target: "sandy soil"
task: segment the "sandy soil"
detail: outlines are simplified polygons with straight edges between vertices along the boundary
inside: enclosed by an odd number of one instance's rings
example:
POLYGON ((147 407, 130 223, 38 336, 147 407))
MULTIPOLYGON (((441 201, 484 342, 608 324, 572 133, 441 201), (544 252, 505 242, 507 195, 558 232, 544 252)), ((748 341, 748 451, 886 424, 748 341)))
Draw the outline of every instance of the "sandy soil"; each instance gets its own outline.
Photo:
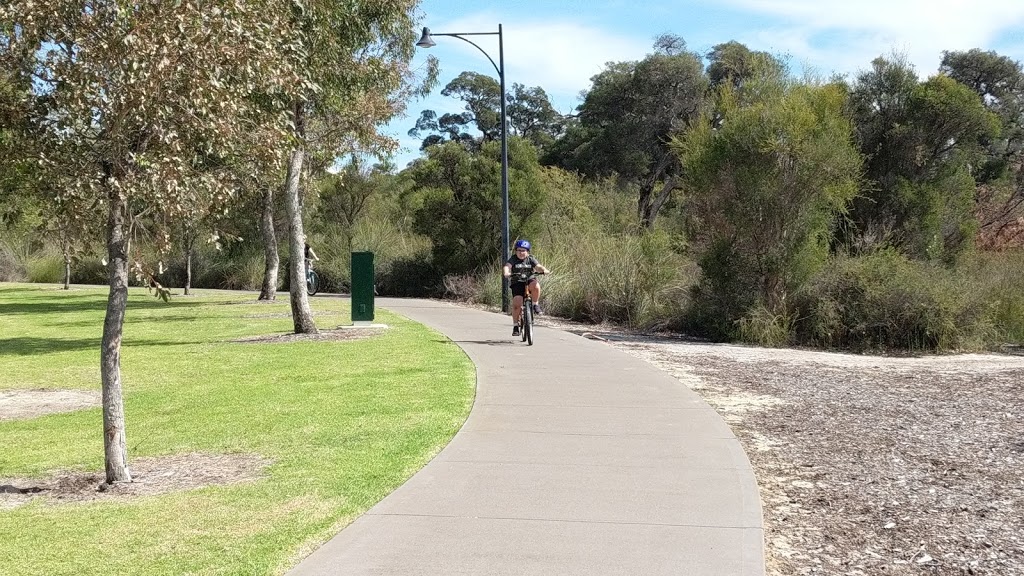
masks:
POLYGON ((334 329, 320 329, 318 334, 305 334, 285 333, 250 337, 234 340, 239 343, 283 343, 299 341, 334 341, 351 340, 371 337, 382 333, 383 328, 369 327, 364 328, 358 327, 346 327, 334 329))
POLYGON ((11 389, 9 390, 0 390, 0 421, 18 419, 33 418, 44 414, 71 411, 99 406, 101 401, 99 391, 47 389, 11 389))
POLYGON ((44 479, 12 478, 0 478, 0 510, 13 508, 25 504, 34 499, 43 498, 48 505, 103 500, 125 500, 216 485, 227 485, 257 480, 271 461, 253 454, 208 454, 194 453, 174 456, 134 458, 129 463, 133 481, 129 483, 105 484, 104 472, 62 471, 44 479))

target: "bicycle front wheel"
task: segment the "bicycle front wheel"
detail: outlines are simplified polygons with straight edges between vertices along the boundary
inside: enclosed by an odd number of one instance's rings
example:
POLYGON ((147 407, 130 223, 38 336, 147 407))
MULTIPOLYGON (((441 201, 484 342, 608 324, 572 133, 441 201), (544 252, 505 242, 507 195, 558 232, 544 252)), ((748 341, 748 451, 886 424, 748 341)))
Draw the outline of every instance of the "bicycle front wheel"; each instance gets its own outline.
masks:
POLYGON ((320 287, 320 283, 318 275, 315 271, 309 271, 307 278, 307 291, 309 295, 314 295, 318 292, 320 287))
POLYGON ((524 339, 531 347, 534 343, 533 326, 533 316, 532 307, 528 305, 524 311, 524 320, 523 333, 524 339))

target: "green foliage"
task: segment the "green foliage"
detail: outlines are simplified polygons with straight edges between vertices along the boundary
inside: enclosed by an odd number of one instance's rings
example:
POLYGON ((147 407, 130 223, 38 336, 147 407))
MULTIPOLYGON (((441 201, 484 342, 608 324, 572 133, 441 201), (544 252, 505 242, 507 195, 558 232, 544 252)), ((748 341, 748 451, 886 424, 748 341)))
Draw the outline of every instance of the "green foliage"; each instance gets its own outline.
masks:
MULTIPOLYGON (((432 146, 427 151, 427 158, 416 163, 408 171, 415 184, 414 192, 420 203, 415 212, 414 231, 431 239, 433 264, 447 274, 469 274, 501 262, 501 217, 502 213, 500 147, 496 142, 485 144, 479 153, 471 152, 454 143, 432 146)), ((529 143, 513 137, 509 142, 509 173, 510 227, 513 236, 524 235, 535 226, 536 215, 542 204, 545 192, 535 150, 529 143)))
POLYGON ((429 250, 424 250, 405 256, 396 258, 377 267, 377 289, 380 294, 407 297, 439 296, 443 279, 444 271, 433 264, 429 250))
POLYGON ((1001 124, 999 137, 984 139, 984 160, 971 172, 977 182, 977 213, 981 222, 980 246, 1003 249, 1009 246, 1021 246, 1019 222, 1024 215, 1024 125, 1024 70, 1021 63, 995 53, 973 49, 966 52, 944 52, 940 71, 973 90, 981 99, 985 107, 999 118, 1001 124))
POLYGON ((735 88, 740 88, 749 80, 768 77, 783 77, 785 70, 785 66, 783 62, 768 53, 759 51, 752 51, 745 45, 734 40, 716 45, 707 54, 708 63, 707 73, 711 87, 718 87, 729 83, 735 88))
POLYGON ((566 134, 553 145, 545 157, 545 163, 557 165, 596 178, 617 177, 636 186, 638 219, 646 227, 652 226, 661 207, 675 189, 679 170, 678 160, 668 142, 699 117, 705 100, 708 84, 699 55, 687 51, 681 38, 669 36, 659 39, 656 52, 639 61, 609 63, 603 71, 592 79, 592 85, 579 109, 578 120, 567 127, 566 134))
POLYGON ((338 157, 357 151, 381 154, 393 150, 396 144, 393 139, 379 133, 378 127, 403 111, 414 96, 423 95, 436 83, 437 63, 431 56, 424 67, 414 71, 409 64, 414 54, 418 0, 358 1, 313 0, 289 5, 294 33, 291 44, 282 56, 294 57, 299 80, 283 87, 293 100, 307 103, 312 124, 307 144, 319 168, 326 168, 338 157))
POLYGON ((510 132, 529 141, 541 151, 552 144, 562 131, 564 122, 561 116, 553 107, 544 89, 539 87, 528 88, 521 84, 515 83, 512 88, 512 94, 508 96, 507 111, 509 122, 510 132))
POLYGON ((501 292, 503 281, 501 268, 496 268, 477 275, 466 274, 460 275, 448 275, 443 278, 443 295, 448 298, 470 303, 487 305, 495 307, 501 307, 501 292))
POLYGON ((713 338, 730 338, 737 335, 736 324, 759 304, 772 316, 789 317, 790 308, 787 298, 821 267, 827 257, 834 224, 857 190, 860 158, 851 142, 852 126, 842 113, 846 94, 838 85, 787 85, 772 77, 748 81, 741 96, 729 83, 721 87, 717 110, 724 120, 716 130, 708 121, 677 143, 690 193, 684 211, 688 216, 688 240, 701 265, 702 281, 694 290, 694 307, 687 323, 713 338))
POLYGON ((499 110, 501 98, 499 82, 492 77, 474 72, 465 71, 450 82, 442 91, 443 96, 457 98, 465 102, 466 113, 459 116, 464 127, 470 124, 475 124, 478 130, 482 133, 485 140, 495 140, 500 137, 501 127, 499 110))
MULTIPOLYGON (((477 149, 482 141, 498 140, 501 136, 500 99, 500 83, 492 77, 474 72, 464 71, 442 89, 442 95, 457 98, 465 103, 464 113, 445 113, 439 117, 433 110, 424 110, 408 135, 414 137, 424 136, 421 150, 446 141, 462 143, 467 149, 477 149), (474 126, 481 134, 479 140, 467 130, 474 126)), ((545 91, 540 87, 527 88, 521 84, 515 83, 506 95, 506 111, 510 134, 526 139, 539 148, 551 144, 562 129, 561 118, 552 106, 545 91)))
POLYGON ((107 268, 103 263, 103 257, 97 252, 81 254, 72 262, 71 275, 71 282, 76 284, 103 285, 108 283, 108 272, 107 268))
POLYGON ((772 311, 762 305, 757 305, 750 309, 745 316, 737 321, 737 338, 744 342, 761 346, 777 347, 789 343, 792 338, 795 321, 795 314, 780 314, 772 311))
POLYGON ((546 200, 540 219, 542 230, 536 231, 552 237, 557 237, 560 230, 562 237, 570 238, 578 233, 585 234, 598 230, 615 237, 636 234, 640 228, 635 215, 635 187, 623 186, 621 181, 609 179, 587 179, 578 174, 555 167, 548 167, 542 172, 543 186, 547 191, 546 200))
MULTIPOLYGON (((258 290, 262 284, 264 269, 264 258, 262 249, 253 242, 248 243, 231 243, 231 249, 219 249, 213 244, 205 243, 197 245, 192 257, 192 287, 237 290, 258 290)), ((164 258, 162 265, 163 271, 155 277, 164 287, 175 288, 184 287, 186 275, 184 255, 177 253, 164 258)), ((160 256, 154 252, 146 257, 155 260, 160 256)))
POLYGON ((803 342, 824 346, 870 350, 952 351, 981 349, 992 340, 994 332, 989 305, 974 289, 974 282, 966 274, 927 263, 912 261, 892 249, 859 257, 839 257, 810 283, 798 296, 801 313, 797 329, 803 342))
MULTIPOLYGON (((551 191, 544 205, 540 220, 544 225, 531 239, 534 243, 534 253, 555 275, 542 279, 544 301, 549 312, 576 319, 595 322, 621 322, 633 327, 665 326, 674 323, 686 302, 686 291, 694 273, 693 267, 673 249, 673 237, 662 231, 640 232, 633 216, 631 199, 613 186, 583 181, 580 177, 556 168, 549 168, 544 173, 545 186, 551 191)), ((484 285, 489 289, 498 287, 491 282, 484 285)))
POLYGON ((305 206, 310 224, 308 240, 322 260, 315 264, 326 292, 346 292, 350 289, 351 255, 352 251, 369 251, 374 253, 379 293, 388 295, 425 293, 416 288, 419 284, 398 287, 395 282, 404 266, 401 261, 429 260, 430 241, 414 232, 413 215, 421 200, 410 192, 411 184, 406 176, 397 176, 386 172, 387 167, 378 165, 368 169, 353 159, 337 174, 324 176, 318 183, 319 193, 314 202, 307 202, 305 206))
POLYGON ((0 282, 24 281, 27 276, 25 269, 18 260, 15 254, 4 245, 0 245, 0 282))
MULTIPOLYGON (((686 304, 688 287, 696 272, 693 265, 672 248, 676 240, 664 231, 642 232, 638 230, 630 198, 608 182, 585 182, 579 176, 557 168, 549 168, 541 171, 540 184, 547 192, 538 219, 540 225, 522 236, 530 239, 534 247, 532 252, 554 275, 540 278, 544 306, 548 313, 590 322, 620 322, 635 328, 662 327, 674 324, 686 304)), ((439 288, 446 296, 496 307, 501 303, 500 266, 483 267, 475 273, 446 273, 439 288)))
POLYGON ((971 285, 965 289, 988 306, 992 324, 997 333, 991 343, 992 347, 1004 343, 1024 345, 1024 250, 1018 249, 1010 251, 980 254, 969 263, 965 263, 962 273, 971 279, 971 285))
POLYGON ((598 323, 605 322, 621 323, 632 328, 662 328, 679 316, 685 303, 688 284, 686 261, 671 250, 669 235, 657 231, 627 236, 612 236, 596 231, 587 236, 564 237, 543 252, 542 263, 556 273, 550 280, 543 280, 546 308, 551 312, 571 318, 598 323))
POLYGON ((0 239, 0 281, 24 281, 27 277, 27 273, 25 263, 31 251, 32 236, 19 234, 13 234, 7 231, 4 237, 0 239))
POLYGON ((913 69, 900 55, 890 60, 879 58, 873 62, 873 68, 859 77, 851 92, 851 104, 861 149, 867 158, 866 170, 869 186, 855 202, 850 214, 856 231, 846 239, 851 246, 861 249, 892 245, 914 258, 953 262, 970 249, 977 226, 973 210, 975 165, 983 164, 983 150, 980 143, 997 135, 1000 128, 997 116, 986 110, 981 98, 969 88, 949 77, 940 75, 920 83, 913 69))

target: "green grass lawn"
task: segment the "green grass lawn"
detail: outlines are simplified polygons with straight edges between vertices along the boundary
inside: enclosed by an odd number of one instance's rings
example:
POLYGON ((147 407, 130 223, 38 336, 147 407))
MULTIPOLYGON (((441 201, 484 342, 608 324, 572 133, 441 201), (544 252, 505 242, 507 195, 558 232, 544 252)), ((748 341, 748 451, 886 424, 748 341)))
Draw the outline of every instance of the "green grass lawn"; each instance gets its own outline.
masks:
MULTIPOLYGON (((39 498, 26 505, 0 512, 0 572, 6 575, 165 574, 280 574, 406 480, 444 446, 463 423, 473 401, 475 368, 461 350, 434 331, 378 308, 376 320, 391 326, 378 335, 360 340, 243 344, 231 340, 249 336, 288 333, 292 328, 286 292, 273 304, 256 303, 255 294, 203 291, 163 303, 140 289, 132 289, 125 323, 122 362, 129 458, 195 453, 252 453, 273 461, 260 481, 125 500, 59 504, 39 498)), ((66 293, 51 285, 0 284, 0 391, 13 388, 100 389, 99 349, 107 292, 103 287, 79 287, 66 293)), ((0 478, 44 477, 59 470, 101 471, 103 467, 102 416, 100 407, 24 420, 0 421, 0 478)), ((320 329, 351 323, 347 300, 317 296, 311 300, 320 329)))

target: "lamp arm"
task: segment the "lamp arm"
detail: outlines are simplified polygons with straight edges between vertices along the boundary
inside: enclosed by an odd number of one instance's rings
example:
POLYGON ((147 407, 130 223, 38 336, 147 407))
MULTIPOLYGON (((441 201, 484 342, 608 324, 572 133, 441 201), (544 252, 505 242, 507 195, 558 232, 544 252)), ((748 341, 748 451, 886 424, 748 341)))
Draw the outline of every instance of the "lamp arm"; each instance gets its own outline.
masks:
MULTIPOLYGON (((432 33, 431 36, 449 36, 457 38, 470 44, 486 56, 499 75, 499 77, 503 77, 504 72, 495 62, 491 56, 477 44, 459 34, 451 33, 432 33)), ((497 34, 495 33, 483 33, 486 34, 497 34)))

